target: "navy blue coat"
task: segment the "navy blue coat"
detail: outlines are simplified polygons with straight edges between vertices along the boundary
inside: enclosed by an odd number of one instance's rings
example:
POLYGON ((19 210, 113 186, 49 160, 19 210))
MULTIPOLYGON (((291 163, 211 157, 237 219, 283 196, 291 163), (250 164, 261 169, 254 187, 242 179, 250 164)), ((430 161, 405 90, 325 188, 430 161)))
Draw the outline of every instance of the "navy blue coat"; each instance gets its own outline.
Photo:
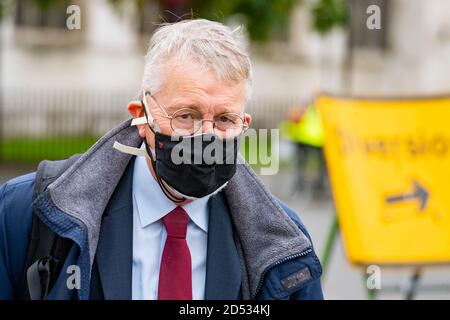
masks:
MULTIPOLYGON (((131 183, 132 175, 128 171, 117 187, 103 216, 101 231, 90 283, 89 294, 90 299, 131 299, 132 233, 132 216, 131 183)), ((32 197, 36 173, 31 173, 11 180, 0 187, 0 299, 19 299, 22 295, 21 290, 30 238, 32 218, 32 197)), ((210 217, 208 237, 207 271, 205 293, 205 299, 241 299, 240 291, 242 274, 241 266, 233 238, 232 226, 224 197, 220 193, 210 199, 210 217)), ((255 298, 259 300, 282 299, 323 299, 320 281, 321 269, 320 263, 313 249, 309 249, 301 254, 286 261, 280 261, 268 269, 255 298), (306 267, 312 277, 307 281, 301 282, 298 286, 286 287, 282 281, 306 267)), ((49 295, 49 299, 77 299, 76 290, 68 290, 66 284, 67 274, 62 272, 49 295)), ((296 213, 280 201, 282 208, 309 239, 309 235, 296 213)), ((79 255, 79 247, 74 244, 66 260, 62 270, 71 264, 75 264, 79 255)))

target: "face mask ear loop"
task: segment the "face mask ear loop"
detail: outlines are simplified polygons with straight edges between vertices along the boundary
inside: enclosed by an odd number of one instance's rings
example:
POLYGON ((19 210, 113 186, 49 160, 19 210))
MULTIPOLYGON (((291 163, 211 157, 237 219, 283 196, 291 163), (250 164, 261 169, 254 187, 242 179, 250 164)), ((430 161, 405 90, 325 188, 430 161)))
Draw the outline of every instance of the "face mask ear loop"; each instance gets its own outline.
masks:
MULTIPOLYGON (((177 197, 172 195, 164 184, 161 179, 158 175, 156 169, 156 162, 154 158, 150 148, 146 140, 147 139, 144 139, 145 147, 148 154, 150 158, 157 180, 158 183, 161 189, 166 196, 168 198, 172 201, 176 203, 181 203, 183 202, 187 199, 184 197, 177 198, 177 197)), ((152 126, 148 123, 148 125, 150 129, 153 133, 156 139, 156 133, 152 126)), ((148 122, 148 116, 143 101, 141 101, 141 102, 144 107, 144 112, 148 122)))

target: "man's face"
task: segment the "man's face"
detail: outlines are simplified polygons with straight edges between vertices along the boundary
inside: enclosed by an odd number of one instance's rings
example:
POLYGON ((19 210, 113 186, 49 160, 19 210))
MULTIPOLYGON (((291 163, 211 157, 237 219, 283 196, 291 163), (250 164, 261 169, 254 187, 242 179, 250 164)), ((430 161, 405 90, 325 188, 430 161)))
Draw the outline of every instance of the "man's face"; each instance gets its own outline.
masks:
MULTIPOLYGON (((243 112, 245 103, 246 85, 245 81, 229 83, 224 83, 218 79, 213 71, 203 71, 194 63, 175 64, 168 63, 165 69, 162 89, 153 96, 154 98, 147 96, 147 102, 153 117, 163 134, 170 135, 174 133, 169 120, 155 102, 165 109, 168 115, 173 115, 177 110, 189 108, 196 111, 201 115, 202 119, 217 119, 221 114, 234 113, 240 115, 249 126, 251 117, 243 112)), ((140 136, 146 139, 149 145, 154 149, 154 134, 147 125, 140 125, 138 128, 140 136)), ((133 117, 140 117, 144 115, 143 109, 140 103, 132 102, 128 108, 133 117)), ((204 121, 202 126, 197 133, 214 133, 213 127, 213 123, 209 121, 204 121)), ((227 136, 218 132, 223 137, 227 136)))

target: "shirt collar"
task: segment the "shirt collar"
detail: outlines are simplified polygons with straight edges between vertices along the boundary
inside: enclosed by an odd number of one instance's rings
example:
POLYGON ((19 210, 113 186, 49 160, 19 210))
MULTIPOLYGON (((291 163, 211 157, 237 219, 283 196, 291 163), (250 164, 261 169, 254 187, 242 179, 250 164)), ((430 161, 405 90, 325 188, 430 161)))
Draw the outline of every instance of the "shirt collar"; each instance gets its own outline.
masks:
MULTIPOLYGON (((165 196, 158 183, 151 173, 145 157, 136 157, 133 175, 133 183, 132 190, 134 201, 137 207, 142 228, 158 221, 171 211, 176 208, 176 204, 165 196)), ((191 220, 200 228, 207 233, 208 229, 208 202, 210 195, 203 197, 195 200, 183 206, 183 208, 187 213, 191 220)), ((143 143, 140 149, 145 148, 143 143)))

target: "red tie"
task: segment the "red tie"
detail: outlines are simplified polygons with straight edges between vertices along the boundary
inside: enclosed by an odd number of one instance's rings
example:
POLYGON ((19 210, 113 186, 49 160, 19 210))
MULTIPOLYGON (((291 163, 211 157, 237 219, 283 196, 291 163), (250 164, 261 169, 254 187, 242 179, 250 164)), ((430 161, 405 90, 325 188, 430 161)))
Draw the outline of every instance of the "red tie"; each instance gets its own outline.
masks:
POLYGON ((187 226, 189 218, 185 210, 181 207, 177 207, 162 219, 167 232, 167 237, 163 251, 159 275, 158 300, 192 300, 192 276, 191 257, 186 238, 187 226))

